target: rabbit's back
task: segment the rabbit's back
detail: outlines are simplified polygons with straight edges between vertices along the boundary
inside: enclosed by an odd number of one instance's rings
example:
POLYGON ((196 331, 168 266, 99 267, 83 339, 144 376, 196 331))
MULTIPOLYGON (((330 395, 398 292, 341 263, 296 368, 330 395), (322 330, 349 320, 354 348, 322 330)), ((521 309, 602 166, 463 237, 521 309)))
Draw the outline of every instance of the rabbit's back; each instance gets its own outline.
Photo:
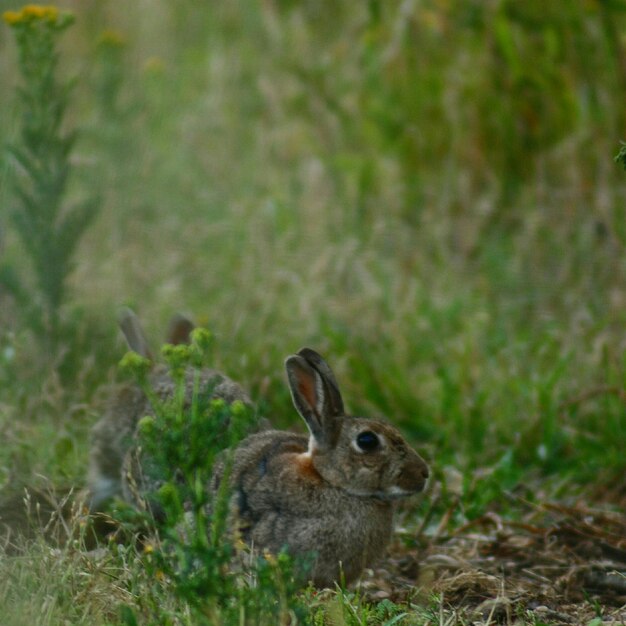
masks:
MULTIPOLYGON (((154 408, 151 401, 137 384, 127 384, 119 387, 113 395, 102 417, 94 426, 91 433, 91 449, 88 481, 91 497, 91 507, 96 508, 105 501, 113 497, 129 494, 127 490, 123 490, 125 467, 129 451, 135 446, 137 423, 143 416, 154 416, 154 408)), ((237 400, 250 405, 249 397, 238 384, 216 370, 204 369, 200 371, 190 369, 185 372, 184 382, 184 400, 185 408, 190 408, 196 387, 209 398, 222 399, 229 404, 237 400)), ((157 364, 150 374, 147 382, 157 402, 162 402, 174 397, 177 390, 177 383, 173 380, 165 366, 157 364)))

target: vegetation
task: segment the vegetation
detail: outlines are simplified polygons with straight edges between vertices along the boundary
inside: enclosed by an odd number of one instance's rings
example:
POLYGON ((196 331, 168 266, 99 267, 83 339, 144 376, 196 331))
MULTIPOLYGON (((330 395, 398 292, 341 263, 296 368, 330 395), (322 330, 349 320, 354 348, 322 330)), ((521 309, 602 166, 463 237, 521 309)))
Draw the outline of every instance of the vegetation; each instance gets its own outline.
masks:
POLYGON ((18 48, 22 84, 18 91, 21 120, 19 138, 8 147, 10 165, 15 165, 10 180, 17 206, 8 212, 24 253, 31 261, 36 284, 29 288, 26 273, 22 269, 23 262, 1 267, 2 285, 15 297, 23 312, 24 320, 46 344, 47 352, 56 352, 62 339, 61 308, 65 301, 66 282, 71 269, 72 257, 80 238, 95 215, 97 203, 93 198, 68 209, 63 208, 71 166, 70 157, 76 134, 62 130, 71 85, 59 83, 56 77, 58 59, 55 48, 57 36, 73 22, 73 16, 54 7, 27 6, 20 12, 6 11, 4 21, 14 29, 18 48))
POLYGON ((216 498, 207 489, 218 453, 222 453, 227 475, 230 462, 229 452, 250 430, 254 414, 238 400, 229 406, 222 400, 206 400, 207 390, 201 388, 199 368, 210 365, 210 334, 205 329, 196 329, 190 346, 166 346, 163 352, 179 391, 174 397, 159 400, 144 376, 149 362, 131 352, 123 360, 124 368, 130 370, 151 401, 156 415, 143 417, 139 423, 139 450, 146 488, 140 497, 144 505, 139 512, 124 507, 113 514, 117 520, 128 518, 127 532, 143 527, 147 532, 137 566, 148 583, 138 599, 138 609, 125 605, 123 609, 126 621, 133 621, 138 611, 153 624, 176 620, 176 611, 170 616, 161 606, 164 593, 182 601, 194 624, 234 623, 280 623, 290 614, 304 616, 304 607, 297 594, 297 578, 291 561, 286 554, 256 556, 244 547, 228 523, 230 494, 225 480, 216 498), (194 393, 189 409, 184 404, 185 368, 195 368, 196 376, 194 393), (147 510, 163 511, 163 521, 158 529, 147 510))
MULTIPOLYGON (((0 86, 7 97, 0 99, 0 135, 13 150, 0 169, 1 244, 3 267, 14 267, 9 290, 6 269, 0 295, 0 489, 7 495, 46 476, 53 485, 83 485, 88 459, 88 435, 125 348, 113 339, 116 307, 131 304, 154 332, 177 310, 187 310, 217 335, 214 364, 249 389, 265 415, 281 427, 297 424, 282 373, 283 358, 305 344, 317 347, 332 363, 353 413, 386 414, 431 462, 436 477, 433 495, 402 513, 402 533, 393 554, 416 555, 488 515, 519 522, 527 507, 547 500, 597 502, 610 509, 625 504, 626 175, 614 158, 625 135, 626 8, 621 0, 563 3, 462 0, 331 2, 250 1, 221 3, 68 3, 77 18, 70 29, 48 33, 61 55, 42 57, 34 71, 54 77, 58 108, 44 144, 56 195, 44 197, 28 163, 35 151, 28 112, 42 94, 31 96, 8 25, 0 42, 0 86), (81 228, 45 236, 47 226, 22 228, 13 216, 33 206, 47 207, 53 217, 80 215, 81 228), (57 315, 66 320, 63 332, 53 333, 52 364, 42 368, 44 342, 26 305, 42 303, 48 322, 57 315), (98 221, 66 209, 96 194, 102 196, 98 221), (44 243, 65 254, 60 265, 44 243), (16 155, 24 151, 28 158, 16 169, 16 155), (68 76, 80 77, 67 92, 68 76), (72 143, 70 127, 82 130, 72 143)), ((71 541, 54 553, 42 540, 0 563, 0 604, 6 624, 195 623, 191 604, 145 566, 145 555, 133 546, 112 546, 95 559, 71 541)), ((404 624, 464 620, 461 609, 421 578, 413 596, 381 596, 382 582, 375 590, 302 592, 309 616, 288 615, 317 624, 404 624)), ((609 605, 587 596, 597 618, 606 617, 609 605)), ((551 619, 522 612, 518 618, 534 624, 551 619)), ((22 14, 13 1, 1 0, 0 9, 22 14)))

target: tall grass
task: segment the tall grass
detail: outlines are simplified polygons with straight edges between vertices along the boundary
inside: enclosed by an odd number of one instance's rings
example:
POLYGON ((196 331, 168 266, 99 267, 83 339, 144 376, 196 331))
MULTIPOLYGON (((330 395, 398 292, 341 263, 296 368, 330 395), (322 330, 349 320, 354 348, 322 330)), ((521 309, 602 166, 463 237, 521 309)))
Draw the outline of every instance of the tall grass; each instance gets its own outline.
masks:
POLYGON ((59 81, 57 74, 58 57, 57 38, 73 21, 72 14, 59 12, 57 8, 29 5, 19 12, 11 11, 4 12, 4 21, 13 29, 19 53, 19 66, 22 81, 17 90, 21 115, 19 136, 7 149, 7 157, 12 166, 10 179, 14 197, 8 204, 10 223, 19 237, 24 256, 29 259, 34 279, 31 286, 22 263, 0 265, 0 280, 3 289, 11 292, 23 311, 23 320, 39 337, 45 352, 55 353, 63 333, 61 310, 66 300, 66 283, 72 268, 72 256, 81 237, 96 213, 97 201, 93 198, 67 207, 68 182, 71 171, 71 152, 75 139, 75 132, 64 129, 66 110, 72 84, 59 81))
MULTIPOLYGON (((623 28, 626 17, 620 3, 444 0, 344 3, 276 2, 183 3, 68 3, 78 20, 63 42, 68 72, 81 72, 68 119, 85 129, 74 154, 85 184, 104 186, 102 216, 81 242, 70 283, 76 304, 111 327, 119 303, 137 308, 154 338, 175 309, 190 311, 217 334, 216 365, 248 387, 272 421, 287 426, 295 422, 281 370, 283 356, 308 343, 329 357, 353 412, 385 414, 402 428, 438 469, 451 464, 470 479, 477 467, 492 466, 499 479, 467 494, 476 515, 502 487, 531 472, 623 487, 626 426, 623 396, 626 307, 626 176, 612 158, 626 137, 623 28)), ((88 339, 76 386, 64 389, 48 381, 45 394, 23 392, 31 341, 14 333, 20 312, 2 292, 0 379, 6 382, 0 417, 0 433, 9 443, 0 450, 0 474, 7 485, 32 470, 80 481, 87 458, 86 432, 98 409, 91 399, 97 384, 114 376, 110 365, 124 348, 94 337, 94 355, 89 356, 92 326, 77 321, 76 330, 88 339), (50 422, 61 425, 72 448, 64 460, 50 452, 50 422)), ((10 40, 0 39, 3 93, 17 83, 10 40)), ((11 138, 18 114, 1 99, 0 135, 11 138)), ((23 260, 14 231, 5 227, 4 253, 17 264, 23 260)))
MULTIPOLYGON (((617 5, 576 3, 546 12, 540 3, 433 2, 389 2, 355 6, 276 3, 232 3, 224 7, 151 5, 119 8, 75 4, 78 23, 66 36, 65 58, 85 76, 77 87, 70 114, 85 127, 75 159, 99 165, 83 169, 83 179, 105 186, 103 216, 84 241, 71 282, 78 305, 112 320, 115 306, 126 302, 139 308, 153 332, 174 309, 188 309, 218 333, 221 351, 217 363, 254 390, 278 422, 292 419, 280 370, 283 355, 308 342, 330 355, 355 410, 385 413, 447 457, 471 463, 498 459, 503 448, 515 447, 522 461, 545 465, 543 457, 580 465, 588 447, 575 435, 608 407, 609 415, 592 450, 613 449, 624 427, 619 399, 594 394, 565 413, 561 407, 580 392, 623 380, 624 264, 624 176, 612 161, 623 125, 622 47, 614 32, 625 18, 617 5)), ((19 261, 20 251, 9 228, 5 243, 8 257, 19 261)))

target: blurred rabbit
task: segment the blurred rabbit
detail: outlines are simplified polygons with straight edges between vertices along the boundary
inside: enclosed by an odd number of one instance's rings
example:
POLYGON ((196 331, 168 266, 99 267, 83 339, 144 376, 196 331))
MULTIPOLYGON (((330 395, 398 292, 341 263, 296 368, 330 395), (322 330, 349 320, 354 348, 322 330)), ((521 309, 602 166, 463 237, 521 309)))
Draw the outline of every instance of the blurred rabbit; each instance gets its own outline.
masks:
MULTIPOLYGON (((154 408, 142 389, 137 384, 129 383, 120 387, 114 394, 104 415, 93 427, 88 480, 91 510, 97 511, 105 501, 117 496, 137 505, 142 504, 143 494, 154 490, 155 486, 142 484, 143 477, 135 466, 135 449, 137 424, 142 417, 154 414, 154 408)), ((209 397, 224 399, 228 404, 238 400, 250 405, 249 398, 239 385, 217 371, 205 368, 200 371, 199 388, 210 390, 209 397)), ((124 309, 119 316, 119 324, 129 348, 141 356, 154 362, 153 356, 137 316, 129 309, 124 309)), ((165 400, 174 396, 177 386, 165 365, 154 363, 148 377, 148 384, 158 400, 165 400)), ((189 343, 194 325, 185 316, 177 315, 170 322, 166 342, 176 345, 189 343)), ((195 370, 189 367, 184 376, 184 402, 187 407, 191 406, 196 374, 195 370)))

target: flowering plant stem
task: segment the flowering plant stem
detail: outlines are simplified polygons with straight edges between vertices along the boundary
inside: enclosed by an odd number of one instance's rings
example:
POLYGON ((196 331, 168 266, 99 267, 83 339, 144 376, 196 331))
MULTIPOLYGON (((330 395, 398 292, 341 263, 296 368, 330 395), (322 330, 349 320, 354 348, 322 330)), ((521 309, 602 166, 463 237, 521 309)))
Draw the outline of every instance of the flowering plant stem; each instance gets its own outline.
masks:
POLYGON ((25 321, 38 334, 43 336, 50 350, 56 352, 60 336, 61 308, 65 300, 66 280, 72 268, 72 258, 80 238, 96 213, 99 203, 95 197, 70 207, 64 205, 71 171, 70 154, 77 134, 62 129, 72 83, 58 81, 56 75, 58 56, 56 49, 57 38, 73 21, 73 16, 52 7, 28 5, 18 12, 9 11, 4 14, 4 20, 12 29, 16 38, 22 83, 18 91, 18 102, 20 106, 20 125, 18 137, 6 150, 13 170, 12 182, 14 205, 8 214, 34 271, 34 286, 29 290, 21 267, 16 269, 6 263, 0 270, 0 281, 16 298, 27 313, 25 321))

